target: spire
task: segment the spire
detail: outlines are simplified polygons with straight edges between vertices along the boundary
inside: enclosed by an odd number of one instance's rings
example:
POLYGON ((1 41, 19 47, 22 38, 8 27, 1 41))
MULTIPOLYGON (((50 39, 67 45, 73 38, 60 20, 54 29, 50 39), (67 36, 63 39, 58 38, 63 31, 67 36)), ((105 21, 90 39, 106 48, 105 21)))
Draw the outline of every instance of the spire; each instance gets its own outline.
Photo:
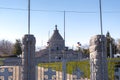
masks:
POLYGON ((55 30, 57 30, 57 25, 55 25, 55 30))

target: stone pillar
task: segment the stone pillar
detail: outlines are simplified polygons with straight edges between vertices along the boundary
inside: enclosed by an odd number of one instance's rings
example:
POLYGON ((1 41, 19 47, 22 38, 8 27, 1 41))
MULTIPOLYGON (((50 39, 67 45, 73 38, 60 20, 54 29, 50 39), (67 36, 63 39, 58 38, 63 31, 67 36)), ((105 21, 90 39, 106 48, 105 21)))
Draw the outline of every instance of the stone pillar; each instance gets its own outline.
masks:
POLYGON ((23 75, 22 76, 22 80, 36 80, 36 77, 35 74, 36 76, 35 72, 36 74, 35 70, 36 72, 35 67, 35 41, 36 43, 35 38, 33 35, 28 35, 30 34, 26 35, 23 37, 23 48, 22 59, 23 57, 22 61, 23 71, 22 69, 23 75))
POLYGON ((91 79, 89 80, 108 80, 108 75, 107 60, 106 45, 106 39, 104 35, 100 36, 102 35, 95 35, 97 36, 93 36, 90 41, 90 49, 89 47, 90 53, 90 69, 91 73, 90 77, 91 79))

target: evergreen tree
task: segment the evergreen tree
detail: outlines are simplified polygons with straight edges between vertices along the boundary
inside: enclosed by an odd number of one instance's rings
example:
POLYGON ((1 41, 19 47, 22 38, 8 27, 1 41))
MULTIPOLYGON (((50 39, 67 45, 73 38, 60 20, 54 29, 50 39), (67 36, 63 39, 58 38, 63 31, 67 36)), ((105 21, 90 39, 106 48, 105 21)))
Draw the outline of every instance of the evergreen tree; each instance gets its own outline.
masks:
POLYGON ((21 41, 17 39, 15 45, 14 43, 14 48, 13 53, 14 55, 18 55, 22 54, 21 41))

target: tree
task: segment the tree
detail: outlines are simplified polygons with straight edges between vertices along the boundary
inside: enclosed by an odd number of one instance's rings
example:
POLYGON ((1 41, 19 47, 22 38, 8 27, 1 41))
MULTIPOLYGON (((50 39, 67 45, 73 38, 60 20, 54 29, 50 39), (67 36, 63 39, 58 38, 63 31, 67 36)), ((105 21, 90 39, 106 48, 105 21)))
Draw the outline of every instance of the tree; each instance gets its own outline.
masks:
POLYGON ((14 48, 13 53, 14 55, 18 55, 22 54, 21 41, 18 39, 17 38, 15 45, 14 43, 14 48))
POLYGON ((107 49, 107 57, 110 57, 110 53, 112 53, 111 57, 115 56, 113 55, 116 54, 116 45, 115 40, 111 37, 109 32, 107 32, 106 37, 107 45, 106 43, 107 49))
POLYGON ((87 49, 83 48, 83 53, 89 55, 90 51, 89 53, 89 49, 87 49))
POLYGON ((1 56, 7 56, 12 54, 13 48, 13 43, 12 43, 9 41, 5 40, 1 40, 0 43, 0 52, 1 56))
POLYGON ((88 45, 84 45, 83 48, 83 55, 84 53, 85 57, 89 57, 90 51, 89 50, 89 46, 88 45))

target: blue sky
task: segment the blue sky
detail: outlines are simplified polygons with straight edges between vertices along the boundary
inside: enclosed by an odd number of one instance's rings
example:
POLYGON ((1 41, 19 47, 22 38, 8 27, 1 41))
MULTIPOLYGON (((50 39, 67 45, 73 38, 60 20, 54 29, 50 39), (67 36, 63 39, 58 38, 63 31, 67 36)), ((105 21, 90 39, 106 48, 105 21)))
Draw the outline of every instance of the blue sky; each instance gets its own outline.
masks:
MULTIPOLYGON (((99 0, 31 0, 31 9, 34 10, 39 10, 37 11, 31 11, 31 34, 35 34, 34 35, 36 38, 36 42, 37 46, 45 46, 48 39, 48 35, 49 31, 51 36, 52 34, 54 29, 54 27, 57 23, 59 31, 63 37, 64 35, 64 17, 63 12, 55 12, 58 11, 76 11, 80 13, 72 12, 66 12, 66 45, 71 46, 76 46, 77 42, 81 42, 81 44, 89 44, 90 37, 97 34, 100 34, 100 30, 99 13, 99 0), (46 11, 41 11, 43 10, 48 10, 46 11)), ((23 39, 21 38, 25 35, 23 34, 27 34, 27 11, 25 10, 12 10, 15 9, 27 9, 27 0, 1 0, 0 3, 0 40, 5 39, 9 40, 10 41, 15 42, 15 39, 23 39), (13 9, 8 9, 8 8, 12 8, 13 9)), ((116 39, 120 38, 120 0, 102 0, 103 21, 103 32, 105 35, 108 30, 113 38, 114 37, 116 39)))

